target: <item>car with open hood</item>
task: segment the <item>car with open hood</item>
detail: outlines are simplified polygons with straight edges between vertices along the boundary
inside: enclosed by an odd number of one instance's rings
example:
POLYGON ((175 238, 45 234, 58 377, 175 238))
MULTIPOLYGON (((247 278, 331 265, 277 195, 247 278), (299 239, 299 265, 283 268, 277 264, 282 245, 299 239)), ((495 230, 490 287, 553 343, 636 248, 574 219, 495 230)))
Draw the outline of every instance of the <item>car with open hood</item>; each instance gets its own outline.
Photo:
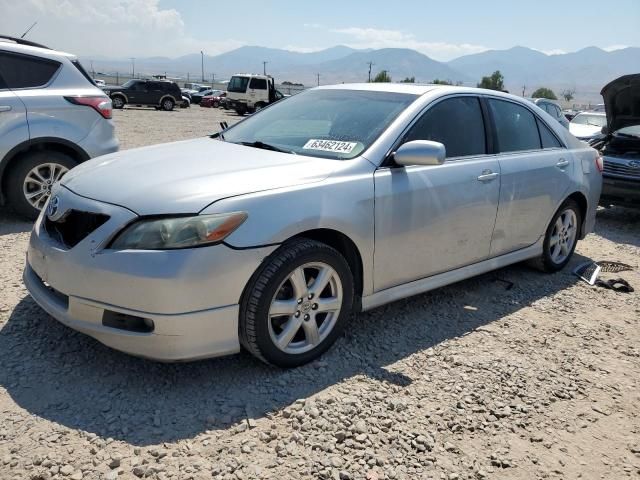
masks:
POLYGON ((602 177, 598 152, 577 139, 548 114, 522 98, 490 90, 449 86, 370 83, 316 87, 269 106, 210 137, 126 151, 92 160, 70 171, 54 188, 52 198, 32 229, 23 279, 33 299, 57 320, 110 346, 132 354, 165 361, 189 360, 238 352, 241 345, 259 359, 285 368, 310 362, 328 349, 345 329, 354 328, 350 315, 527 259, 546 272, 555 272, 567 266, 578 240, 593 230, 602 177))
POLYGON ((601 93, 604 98, 607 122, 603 130, 604 137, 596 140, 591 144, 602 153, 604 163, 603 182, 603 189, 601 199, 603 205, 617 205, 640 208, 640 73, 621 77, 611 82, 603 88, 601 93))

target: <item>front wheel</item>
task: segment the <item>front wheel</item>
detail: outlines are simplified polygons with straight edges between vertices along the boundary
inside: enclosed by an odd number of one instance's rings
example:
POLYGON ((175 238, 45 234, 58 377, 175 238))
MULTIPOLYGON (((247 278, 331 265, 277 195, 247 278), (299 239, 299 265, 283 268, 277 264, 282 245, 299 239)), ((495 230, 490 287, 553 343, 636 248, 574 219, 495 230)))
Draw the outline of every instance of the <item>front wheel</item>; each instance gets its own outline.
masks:
POLYGON ((115 109, 120 109, 124 108, 125 104, 125 101, 123 97, 118 95, 119 96, 116 96, 112 97, 111 102, 112 100, 112 107, 115 109))
POLYGON ((564 268, 569 262, 573 254, 577 244, 582 220, 581 210, 578 204, 573 200, 567 199, 557 211, 547 229, 543 245, 543 254, 532 262, 534 266, 543 271, 551 273, 556 272, 564 268))
POLYGON ((164 111, 172 111, 174 107, 175 103, 172 99, 168 98, 167 98, 163 100, 161 106, 164 111))
POLYGON ((339 252, 325 244, 310 239, 299 239, 285 244, 268 258, 261 269, 253 277, 245 292, 241 306, 239 331, 241 343, 248 351, 265 362, 282 367, 296 367, 312 361, 330 348, 341 332, 352 308, 354 293, 353 276, 345 259, 339 252))

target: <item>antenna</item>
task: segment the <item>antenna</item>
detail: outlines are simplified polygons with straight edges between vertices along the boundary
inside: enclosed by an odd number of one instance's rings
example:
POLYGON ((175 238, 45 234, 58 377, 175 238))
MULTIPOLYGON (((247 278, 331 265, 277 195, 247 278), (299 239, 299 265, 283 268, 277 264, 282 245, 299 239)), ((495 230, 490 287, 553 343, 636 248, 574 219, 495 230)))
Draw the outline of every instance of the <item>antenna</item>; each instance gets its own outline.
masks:
POLYGON ((21 36, 20 38, 24 38, 29 32, 38 22, 36 20, 21 36))

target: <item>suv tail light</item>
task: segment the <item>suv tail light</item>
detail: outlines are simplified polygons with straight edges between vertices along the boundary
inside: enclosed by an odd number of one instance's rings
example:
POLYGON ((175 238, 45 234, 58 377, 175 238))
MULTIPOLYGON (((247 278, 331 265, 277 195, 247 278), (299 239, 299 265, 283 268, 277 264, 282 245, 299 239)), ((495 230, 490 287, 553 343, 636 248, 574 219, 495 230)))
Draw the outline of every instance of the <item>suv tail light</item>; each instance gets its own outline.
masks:
POLYGON ((71 103, 78 105, 82 105, 91 107, 103 117, 106 119, 112 119, 112 104, 110 99, 106 96, 65 96, 64 98, 71 103))
POLYGON ((600 173, 602 173, 604 169, 604 163, 602 155, 598 153, 595 159, 595 163, 597 168, 600 173))

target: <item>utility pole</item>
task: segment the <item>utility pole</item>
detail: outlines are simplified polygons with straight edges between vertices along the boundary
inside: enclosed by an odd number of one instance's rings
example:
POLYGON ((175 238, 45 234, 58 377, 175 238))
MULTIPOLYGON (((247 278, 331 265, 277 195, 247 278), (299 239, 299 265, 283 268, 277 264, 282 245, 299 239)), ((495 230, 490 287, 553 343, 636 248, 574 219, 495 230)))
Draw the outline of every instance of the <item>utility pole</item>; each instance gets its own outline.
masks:
POLYGON ((213 73, 211 74, 212 78, 212 88, 215 82, 215 73, 213 73))
POLYGON ((132 62, 132 78, 136 77, 135 76, 135 57, 131 57, 130 59, 132 62))
POLYGON ((522 88, 522 97, 526 96, 525 95, 526 89, 526 85, 523 85, 522 88))
POLYGON ((375 64, 371 61, 366 63, 369 65, 368 74, 368 81, 370 84, 371 80, 372 66, 375 64))
POLYGON ((90 60, 92 75, 94 78, 95 76, 95 72, 93 62, 93 60, 90 60))
POLYGON ((266 77, 266 64, 270 62, 266 61, 263 61, 262 64, 263 62, 263 73, 266 77))
POLYGON ((317 78, 317 86, 320 86, 320 75, 321 77, 320 73, 318 73, 316 74, 317 78))
POLYGON ((202 80, 203 84, 205 82, 204 71, 204 53, 201 49, 201 68, 202 80))

